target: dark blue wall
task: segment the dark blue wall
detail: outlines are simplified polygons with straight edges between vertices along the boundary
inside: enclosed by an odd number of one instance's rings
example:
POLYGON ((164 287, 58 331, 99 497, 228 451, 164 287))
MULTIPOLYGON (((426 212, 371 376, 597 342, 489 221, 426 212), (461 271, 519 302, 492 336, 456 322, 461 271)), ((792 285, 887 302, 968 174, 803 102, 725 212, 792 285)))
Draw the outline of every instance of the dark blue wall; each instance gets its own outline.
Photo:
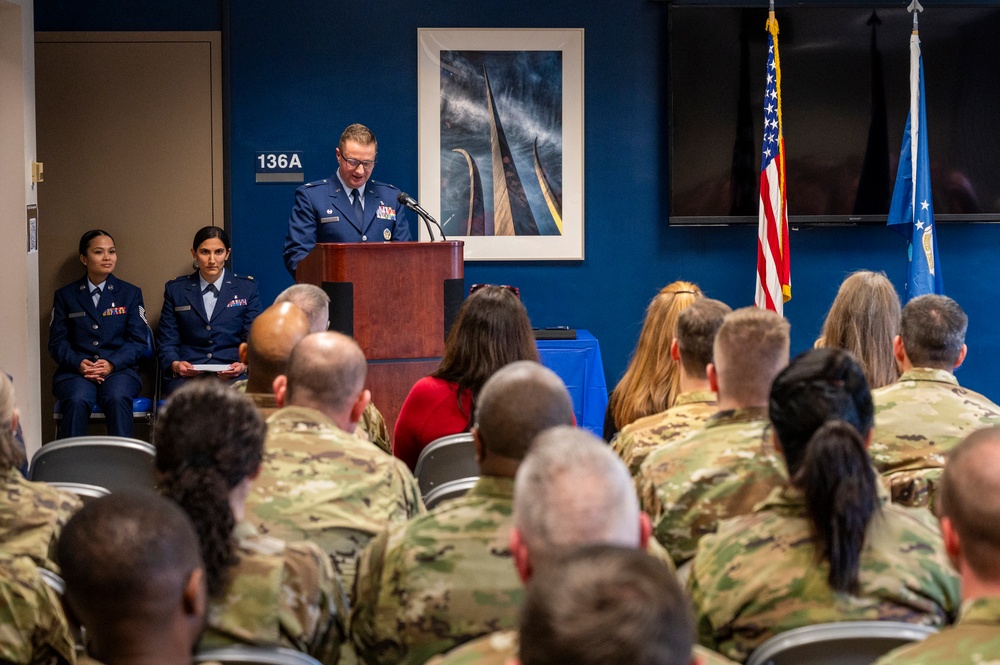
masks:
POLYGON ((35 30, 40 31, 215 31, 222 29, 222 15, 221 4, 216 0, 172 0, 168 2, 145 2, 141 0, 34 0, 35 30))
MULTIPOLYGON (((467 263, 466 282, 516 283, 536 326, 567 325, 591 330, 601 342, 608 382, 613 386, 623 371, 639 331, 646 303, 662 285, 681 278, 697 282, 707 294, 739 307, 753 303, 757 229, 748 227, 679 228, 667 226, 666 4, 641 0, 549 0, 541 4, 507 0, 473 4, 444 1, 371 0, 349 7, 327 0, 270 2, 230 1, 225 43, 229 54, 231 209, 235 269, 256 276, 267 299, 291 283, 279 256, 295 185, 255 185, 254 150, 304 149, 307 180, 327 177, 335 167, 334 150, 341 128, 354 121, 368 124, 380 138, 378 177, 412 193, 417 191, 417 134, 416 31, 418 27, 585 27, 585 261, 554 263, 467 263)), ((885 228, 793 228, 791 235, 793 299, 784 310, 792 325, 793 353, 810 347, 842 277, 856 269, 884 270, 901 292, 905 278, 905 240, 885 228)), ((1000 400, 1000 378, 992 372, 1000 347, 993 310, 1000 269, 995 258, 1000 225, 942 224, 939 228, 939 243, 947 290, 970 314, 968 366, 958 372, 962 383, 1000 400)), ((141 17, 125 18, 113 12, 110 0, 79 14, 79 27, 69 26, 62 15, 73 3, 40 0, 35 4, 38 29, 207 29, 218 12, 207 2, 172 3, 169 10, 144 9, 141 17)), ((120 13, 129 14, 131 3, 118 2, 120 13)))

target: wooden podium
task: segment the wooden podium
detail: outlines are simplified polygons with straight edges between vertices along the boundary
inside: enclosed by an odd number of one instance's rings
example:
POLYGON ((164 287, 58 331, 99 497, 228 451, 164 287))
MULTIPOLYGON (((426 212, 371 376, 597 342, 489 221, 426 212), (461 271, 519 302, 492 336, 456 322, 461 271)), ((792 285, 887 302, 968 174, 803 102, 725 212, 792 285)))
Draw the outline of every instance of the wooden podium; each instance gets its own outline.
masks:
POLYGON ((368 361, 368 384, 373 401, 382 413, 391 434, 401 406, 413 384, 436 369, 443 354, 445 338, 465 297, 463 251, 464 243, 460 241, 441 242, 319 243, 297 267, 296 282, 318 285, 330 296, 330 329, 353 336, 365 353, 368 361))

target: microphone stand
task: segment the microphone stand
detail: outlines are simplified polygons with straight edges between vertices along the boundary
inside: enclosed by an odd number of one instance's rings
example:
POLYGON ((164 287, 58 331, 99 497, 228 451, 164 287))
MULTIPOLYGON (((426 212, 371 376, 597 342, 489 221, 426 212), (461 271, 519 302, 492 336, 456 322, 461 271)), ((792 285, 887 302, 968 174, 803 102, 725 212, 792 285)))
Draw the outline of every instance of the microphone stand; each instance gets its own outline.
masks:
POLYGON ((424 221, 429 237, 433 242, 433 232, 431 227, 431 223, 438 228, 442 243, 447 239, 440 224, 411 197, 406 194, 401 192, 398 197, 398 201, 408 208, 417 213, 420 218, 424 221))

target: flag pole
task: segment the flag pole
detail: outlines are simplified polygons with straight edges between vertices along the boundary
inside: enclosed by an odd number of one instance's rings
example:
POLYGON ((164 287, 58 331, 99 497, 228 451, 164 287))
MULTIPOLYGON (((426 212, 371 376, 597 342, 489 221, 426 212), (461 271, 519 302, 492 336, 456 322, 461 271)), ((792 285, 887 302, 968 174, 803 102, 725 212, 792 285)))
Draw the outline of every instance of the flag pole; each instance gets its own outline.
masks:
POLYGON ((905 128, 895 186, 886 224, 908 239, 906 300, 928 293, 944 294, 943 283, 936 239, 930 172, 926 110, 924 94, 924 76, 920 45, 918 16, 923 10, 919 0, 913 0, 906 9, 913 14, 910 42, 910 110, 905 128))
MULTIPOLYGON (((912 0, 911 4, 906 8, 913 16, 913 21, 912 34, 917 35, 919 34, 918 25, 918 19, 919 13, 923 11, 924 9, 918 0, 912 0)), ((771 0, 771 10, 773 13, 773 0, 771 0)))
POLYGON ((768 57, 764 103, 764 127, 761 160, 758 219, 757 266, 755 302, 757 306, 783 314, 783 304, 791 299, 791 288, 786 201, 785 164, 781 109, 781 75, 778 45, 778 24, 774 9, 774 0, 769 0, 769 15, 765 27, 768 34, 768 57))

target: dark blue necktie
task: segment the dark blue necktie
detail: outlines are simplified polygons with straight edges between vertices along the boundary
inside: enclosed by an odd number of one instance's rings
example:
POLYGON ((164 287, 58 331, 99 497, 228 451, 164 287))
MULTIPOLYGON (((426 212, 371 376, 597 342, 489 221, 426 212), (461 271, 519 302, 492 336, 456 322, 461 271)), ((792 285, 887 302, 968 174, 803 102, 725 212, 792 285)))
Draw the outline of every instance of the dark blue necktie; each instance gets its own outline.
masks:
POLYGON ((364 211, 361 202, 361 195, 359 189, 353 189, 351 194, 353 198, 353 206, 357 222, 362 225, 364 221, 364 211))

